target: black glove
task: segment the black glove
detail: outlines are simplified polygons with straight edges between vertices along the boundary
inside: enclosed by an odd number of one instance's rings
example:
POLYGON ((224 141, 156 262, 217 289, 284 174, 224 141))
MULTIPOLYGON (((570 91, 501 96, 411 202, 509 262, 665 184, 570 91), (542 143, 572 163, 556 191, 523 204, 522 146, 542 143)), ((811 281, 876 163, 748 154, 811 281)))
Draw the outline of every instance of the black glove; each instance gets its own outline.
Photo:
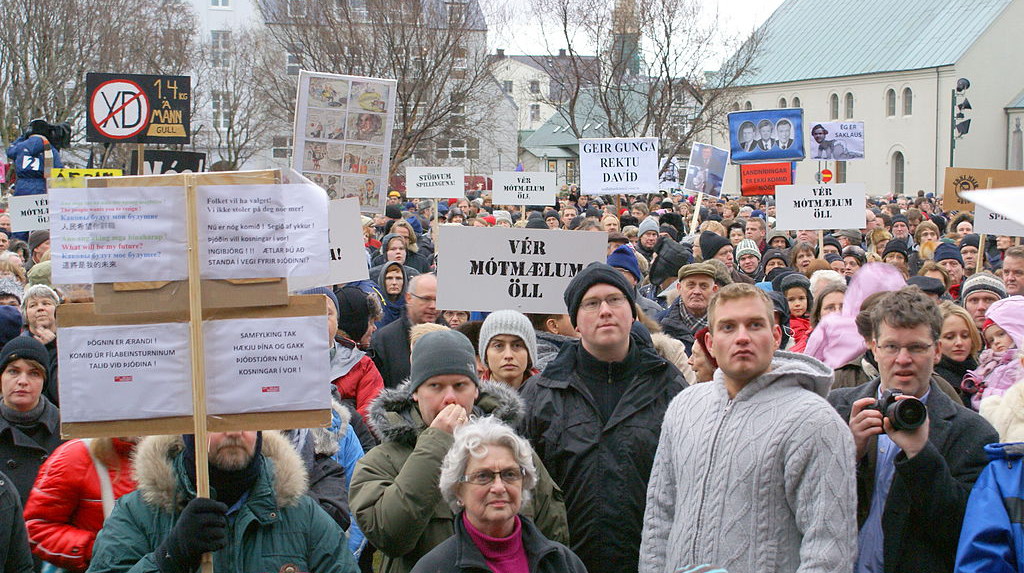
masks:
POLYGON ((190 573, 199 567, 202 554, 219 550, 227 545, 227 521, 226 514, 228 507, 224 503, 207 498, 194 498, 185 507, 171 532, 155 552, 157 565, 162 573, 190 573))

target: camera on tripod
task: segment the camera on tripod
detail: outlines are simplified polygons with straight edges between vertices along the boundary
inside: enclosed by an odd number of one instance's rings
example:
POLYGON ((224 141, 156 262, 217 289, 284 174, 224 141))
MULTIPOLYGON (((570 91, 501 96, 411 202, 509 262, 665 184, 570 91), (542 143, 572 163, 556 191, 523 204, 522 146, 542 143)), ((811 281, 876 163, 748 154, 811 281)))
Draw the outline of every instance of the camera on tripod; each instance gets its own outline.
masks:
POLYGON ((69 147, 71 140, 71 130, 70 125, 67 121, 59 124, 52 124, 41 118, 37 118, 30 122, 24 133, 26 137, 33 135, 39 135, 45 137, 53 147, 59 149, 69 147))

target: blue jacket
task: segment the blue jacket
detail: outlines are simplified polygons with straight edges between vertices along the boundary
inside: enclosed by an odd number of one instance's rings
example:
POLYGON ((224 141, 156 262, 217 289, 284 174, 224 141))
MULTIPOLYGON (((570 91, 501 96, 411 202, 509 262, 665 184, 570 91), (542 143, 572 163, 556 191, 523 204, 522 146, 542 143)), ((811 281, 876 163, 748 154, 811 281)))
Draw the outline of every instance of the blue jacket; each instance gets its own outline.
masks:
POLYGON ((1024 498, 1024 443, 998 443, 984 446, 990 461, 979 477, 971 493, 964 518, 957 554, 955 571, 962 573, 1007 573, 1020 571, 1024 561, 1024 498))
MULTIPOLYGON (((43 155, 45 138, 29 136, 17 139, 7 150, 7 156, 13 163, 17 179, 13 195, 29 195, 46 193, 43 155)), ((63 168, 59 151, 55 148, 51 148, 53 153, 53 168, 63 168)))

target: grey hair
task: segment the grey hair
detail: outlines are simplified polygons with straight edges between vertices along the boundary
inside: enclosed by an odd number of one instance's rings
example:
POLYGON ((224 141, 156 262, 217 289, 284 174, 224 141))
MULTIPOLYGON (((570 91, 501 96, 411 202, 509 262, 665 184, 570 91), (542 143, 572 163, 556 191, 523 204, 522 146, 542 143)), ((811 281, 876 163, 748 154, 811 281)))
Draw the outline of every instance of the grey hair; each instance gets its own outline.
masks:
POLYGON ((522 493, 522 504, 526 504, 531 498, 531 492, 537 481, 537 471, 534 462, 534 452, 528 441, 515 433, 513 429, 493 416, 474 418, 466 424, 455 430, 453 444, 443 460, 439 485, 443 497, 454 513, 460 511, 457 494, 460 481, 465 474, 470 457, 481 458, 488 454, 488 446, 501 446, 510 449, 517 464, 524 470, 522 493))
POLYGON ((39 298, 50 298, 54 303, 58 307, 61 303, 60 297, 54 289, 44 284, 37 284, 29 287, 25 292, 22 301, 21 309, 24 316, 24 322, 28 325, 27 305, 29 300, 39 298))

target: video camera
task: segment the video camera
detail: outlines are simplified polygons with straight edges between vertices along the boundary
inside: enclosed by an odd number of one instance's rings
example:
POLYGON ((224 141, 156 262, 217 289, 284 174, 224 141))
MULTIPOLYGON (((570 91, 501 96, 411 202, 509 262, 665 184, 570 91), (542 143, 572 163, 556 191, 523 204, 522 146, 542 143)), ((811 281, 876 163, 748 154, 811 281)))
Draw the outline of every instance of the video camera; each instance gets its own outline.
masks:
POLYGON ((61 149, 69 146, 71 141, 71 130, 70 125, 67 121, 59 124, 51 124, 42 118, 38 118, 31 121, 25 131, 23 136, 39 135, 45 137, 54 148, 61 149))
POLYGON ((915 397, 909 397, 899 401, 895 397, 904 395, 900 390, 886 390, 875 404, 866 408, 875 410, 880 412, 889 419, 894 429, 898 431, 911 431, 923 425, 927 417, 927 410, 925 404, 915 397))

